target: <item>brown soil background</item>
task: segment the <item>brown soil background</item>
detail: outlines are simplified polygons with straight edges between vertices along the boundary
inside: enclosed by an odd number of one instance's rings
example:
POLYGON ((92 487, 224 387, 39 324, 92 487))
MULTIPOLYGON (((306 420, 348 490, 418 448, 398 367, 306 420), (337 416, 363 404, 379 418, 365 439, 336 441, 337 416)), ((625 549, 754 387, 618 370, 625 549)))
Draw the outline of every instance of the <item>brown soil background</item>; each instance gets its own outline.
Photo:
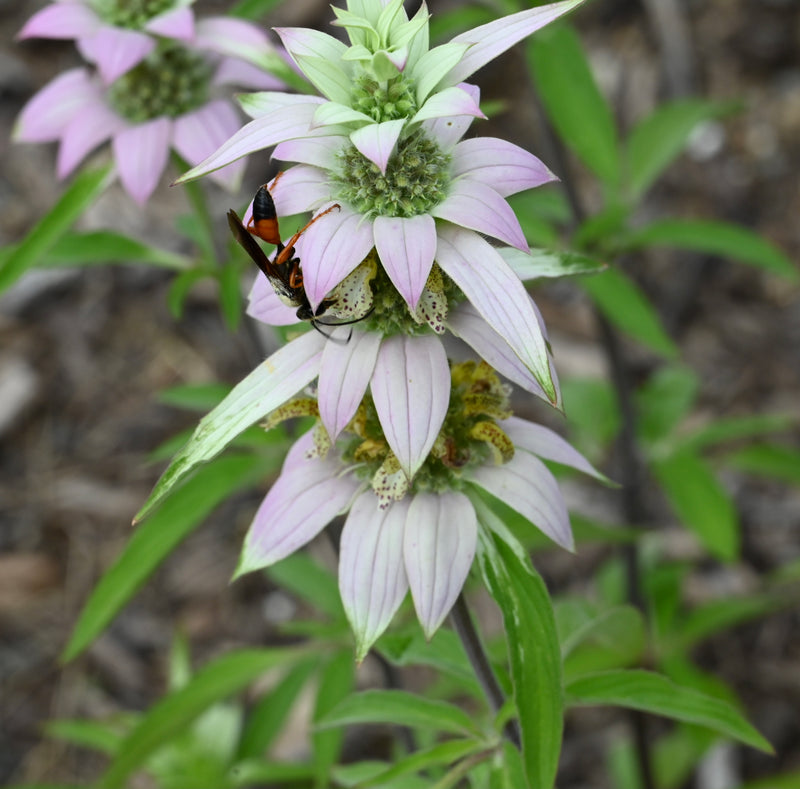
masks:
MULTIPOLYGON (((57 659, 88 593, 131 536, 130 521, 161 468, 147 463, 147 452, 197 418, 157 403, 156 391, 174 384, 239 380, 262 355, 247 330, 233 336, 224 328, 210 288, 193 292, 184 320, 173 321, 164 304, 170 275, 141 268, 105 267, 71 273, 33 271, 0 301, 0 782, 89 783, 104 762, 84 751, 41 738, 41 724, 50 718, 101 718, 122 710, 143 710, 163 693, 167 652, 176 629, 187 635, 197 664, 237 646, 267 644, 275 634, 269 611, 281 595, 259 576, 228 585, 244 532, 263 490, 228 501, 169 559, 83 658, 63 668, 57 659)), ((647 199, 641 217, 680 215, 735 220, 762 233, 797 259, 800 248, 800 5, 793 0, 690 0, 687 82, 698 95, 743 100, 743 113, 707 128, 647 199)), ((800 414, 800 305, 798 289, 744 265, 664 253, 641 261, 637 271, 702 382, 698 419, 776 411, 800 414)), ((728 752, 725 763, 741 781, 800 767, 800 634, 796 607, 730 631, 706 643, 697 656, 704 668, 728 681, 744 701, 749 717, 776 746, 775 759, 738 747, 728 752)), ((34 91, 77 60, 72 44, 55 42, 13 43, 13 35, 42 3, 0 0, 0 244, 19 240, 56 197, 53 146, 12 145, 8 139, 15 116, 34 91)), ((599 0, 577 15, 597 75, 624 129, 652 108, 669 90, 659 43, 643 5, 633 0, 599 0)), ((739 506, 744 530, 744 557, 732 568, 699 561, 686 593, 695 600, 756 589, 767 572, 800 556, 800 490, 728 471, 723 478, 739 506)), ((572 286, 559 286, 538 297, 551 329, 561 374, 602 372, 604 364, 588 305, 572 286)), ((175 248, 170 219, 185 210, 183 196, 164 182, 144 212, 113 189, 87 215, 85 227, 109 226, 175 248)), ((569 717, 560 787, 606 787, 602 762, 609 735, 624 725, 618 716, 594 713, 569 717)), ((537 150, 529 131, 530 97, 519 75, 519 55, 512 53, 477 77, 486 99, 507 98, 511 111, 493 121, 494 132, 537 150)), ((585 589, 590 573, 606 553, 588 550, 572 558, 546 553, 541 567, 554 591, 585 589)), ((323 26, 331 14, 325 3, 305 0, 280 9, 268 24, 323 26)), ((674 555, 698 556, 657 494, 652 496, 652 524, 671 536, 674 555)), ((264 159, 251 162, 249 181, 238 197, 215 192, 211 202, 224 233, 224 211, 242 200, 264 178, 264 159)), ((589 489, 575 494, 610 519, 617 519, 618 495, 589 489)), ((640 373, 652 369, 654 360, 631 345, 628 352, 640 373)), ((199 1, 198 14, 220 12, 223 4, 199 1)), ((587 202, 595 199, 591 182, 582 185, 587 202)), ((452 6, 432 0, 433 13, 452 6)))

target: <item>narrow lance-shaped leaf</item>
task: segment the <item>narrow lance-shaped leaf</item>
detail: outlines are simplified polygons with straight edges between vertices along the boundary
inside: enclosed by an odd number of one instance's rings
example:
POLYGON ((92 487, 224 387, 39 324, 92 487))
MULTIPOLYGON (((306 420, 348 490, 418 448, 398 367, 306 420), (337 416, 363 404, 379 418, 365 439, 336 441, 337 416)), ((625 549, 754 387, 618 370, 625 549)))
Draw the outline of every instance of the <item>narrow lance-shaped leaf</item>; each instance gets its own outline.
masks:
POLYGON ((191 265, 191 261, 185 256, 153 246, 115 232, 102 230, 83 233, 66 233, 58 242, 42 259, 40 266, 83 266, 95 264, 118 263, 142 263, 175 270, 187 270, 191 265))
POLYGON ((135 522, 141 521, 164 499, 176 484, 182 480, 200 464, 213 458, 244 430, 276 408, 309 383, 317 375, 324 337, 316 333, 310 332, 289 343, 263 362, 231 391, 229 395, 209 414, 201 420, 190 440, 175 457, 156 485, 147 501, 135 518, 135 522))
POLYGON ((800 277, 800 269, 779 248, 761 236, 744 227, 719 221, 686 219, 669 219, 652 223, 627 235, 624 240, 627 247, 633 249, 653 246, 658 247, 671 247, 727 257, 761 268, 796 282, 800 277))
POLYGON ((581 280, 581 284, 606 318, 619 329, 656 352, 671 359, 677 355, 677 348, 662 326, 659 316, 642 291, 627 276, 615 269, 610 269, 601 274, 581 280))
POLYGON ((569 703, 575 705, 615 705, 657 714, 688 723, 701 725, 770 754, 774 750, 760 733, 753 728, 735 708, 723 701, 676 684, 661 675, 641 670, 617 670, 580 677, 567 685, 566 690, 569 703))
POLYGON ((685 147, 693 130, 702 122, 725 115, 736 109, 737 105, 731 102, 714 102, 694 98, 675 101, 661 106, 638 123, 632 130, 627 142, 629 186, 634 199, 640 197, 685 147))
POLYGON ((321 728, 362 723, 389 723, 424 728, 431 730, 470 735, 478 732, 473 719, 459 708, 446 702, 425 698, 409 692, 394 690, 383 691, 372 690, 349 695, 322 718, 317 720, 316 725, 321 728))
POLYGON ((45 255, 86 209, 107 187, 113 179, 113 172, 110 165, 102 168, 87 170, 80 173, 62 195, 53 207, 37 224, 2 264, 0 268, 0 292, 8 287, 30 267, 38 264, 45 255))
POLYGON ((115 758, 97 784, 107 789, 121 787, 132 772, 142 766, 150 755, 184 731, 189 724, 215 703, 240 690, 265 672, 291 664, 304 654, 300 649, 265 649, 261 650, 242 650, 226 655, 207 665, 195 674, 187 685, 163 698, 148 710, 128 737, 124 739, 115 758))
POLYGON ((82 611, 62 658, 65 662, 74 659, 99 635, 157 567, 170 553, 217 505, 234 491, 253 483, 265 473, 264 462, 259 457, 239 455, 224 458, 205 468, 177 492, 175 496, 149 521, 136 529, 123 552, 98 583, 82 611))
POLYGON ((729 496, 703 459, 689 451, 683 450, 653 463, 653 469, 671 504, 684 524, 694 532, 708 549, 718 558, 724 561, 732 561, 738 556, 740 543, 739 524, 735 508, 729 496))
POLYGON ((546 112, 561 137, 591 171, 609 186, 616 187, 620 180, 620 165, 616 130, 609 106, 597 87, 579 40, 573 30, 564 24, 540 32, 530 43, 528 49, 529 63, 546 112))
MULTIPOLYGON (((519 717, 522 739, 522 756, 529 786, 538 789, 550 789, 554 784, 560 752, 563 726, 563 710, 561 680, 561 658, 553 611, 544 582, 525 559, 503 542, 482 530, 480 534, 478 555, 482 574, 490 593, 500 607, 506 631, 514 693, 514 700, 519 717)), ((487 513, 478 513, 482 524, 487 527, 487 513)))

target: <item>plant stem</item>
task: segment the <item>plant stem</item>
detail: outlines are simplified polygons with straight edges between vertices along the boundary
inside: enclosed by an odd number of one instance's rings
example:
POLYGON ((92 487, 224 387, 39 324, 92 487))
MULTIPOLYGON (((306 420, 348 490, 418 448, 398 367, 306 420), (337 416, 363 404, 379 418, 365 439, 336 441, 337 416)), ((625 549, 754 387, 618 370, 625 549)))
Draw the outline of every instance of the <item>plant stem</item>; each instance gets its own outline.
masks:
MULTIPOLYGON (((478 633, 473 622, 463 593, 458 596, 450 615, 453 626, 463 645, 469 661, 489 703, 490 707, 495 715, 505 704, 505 696, 490 663, 478 633)), ((521 748, 521 737, 518 722, 514 720, 509 720, 504 729, 504 734, 515 747, 521 748)))

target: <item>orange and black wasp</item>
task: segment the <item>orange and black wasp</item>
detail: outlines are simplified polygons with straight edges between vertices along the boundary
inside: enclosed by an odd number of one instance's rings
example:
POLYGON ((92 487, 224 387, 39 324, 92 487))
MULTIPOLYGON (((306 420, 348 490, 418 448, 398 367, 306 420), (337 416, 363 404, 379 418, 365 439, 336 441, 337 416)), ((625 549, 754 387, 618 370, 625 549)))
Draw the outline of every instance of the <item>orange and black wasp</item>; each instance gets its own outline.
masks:
POLYGON ((252 217, 245 226, 234 210, 229 210, 227 215, 230 228, 235 238, 267 278, 281 301, 288 306, 296 308, 297 319, 311 322, 316 329, 320 325, 338 326, 357 322, 368 316, 373 308, 369 281, 372 276, 354 271, 321 301, 316 310, 312 308, 304 288, 301 262, 295 251, 295 245, 302 234, 319 219, 339 207, 336 203, 315 216, 284 244, 281 240, 276 208, 271 194, 266 185, 262 185, 257 192, 253 202, 252 217), (254 238, 255 236, 276 247, 275 256, 271 261, 254 238), (335 318, 335 322, 320 321, 321 317, 326 315, 335 318))

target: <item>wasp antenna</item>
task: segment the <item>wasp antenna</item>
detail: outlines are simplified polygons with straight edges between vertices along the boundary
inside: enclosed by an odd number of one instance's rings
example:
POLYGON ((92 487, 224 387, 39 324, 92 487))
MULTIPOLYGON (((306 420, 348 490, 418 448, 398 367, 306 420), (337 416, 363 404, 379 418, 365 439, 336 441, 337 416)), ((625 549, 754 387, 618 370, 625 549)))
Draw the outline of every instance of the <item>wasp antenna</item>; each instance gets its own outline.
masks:
POLYGON ((330 326, 335 327, 339 325, 346 325, 344 324, 331 324, 321 323, 315 319, 311 319, 311 324, 318 332, 332 342, 342 345, 346 345, 350 340, 352 336, 352 329, 350 329, 347 338, 339 338, 322 330, 319 326, 330 326))

